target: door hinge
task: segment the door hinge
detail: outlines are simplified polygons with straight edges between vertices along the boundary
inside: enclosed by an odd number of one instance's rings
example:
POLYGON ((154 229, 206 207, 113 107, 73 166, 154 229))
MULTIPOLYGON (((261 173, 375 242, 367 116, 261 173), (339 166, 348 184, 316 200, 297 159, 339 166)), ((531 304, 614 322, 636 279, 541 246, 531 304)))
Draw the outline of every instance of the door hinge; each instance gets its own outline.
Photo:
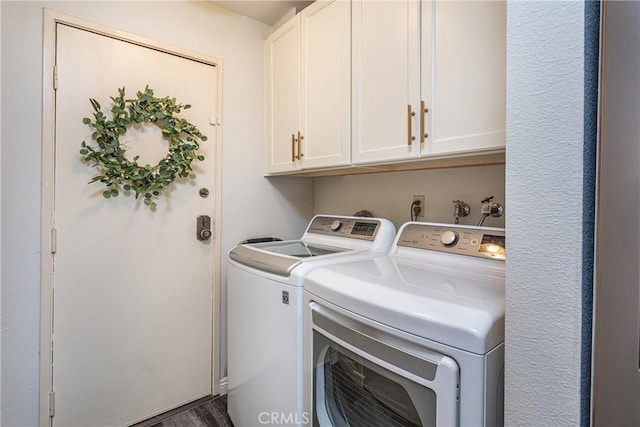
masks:
POLYGON ((57 65, 54 65, 53 70, 53 89, 56 90, 58 89, 58 72, 57 65))
POLYGON ((55 414, 55 392, 50 392, 49 395, 49 417, 53 417, 55 414))
POLYGON ((57 249, 57 230, 56 228, 52 228, 51 231, 51 253, 54 254, 56 253, 57 249))

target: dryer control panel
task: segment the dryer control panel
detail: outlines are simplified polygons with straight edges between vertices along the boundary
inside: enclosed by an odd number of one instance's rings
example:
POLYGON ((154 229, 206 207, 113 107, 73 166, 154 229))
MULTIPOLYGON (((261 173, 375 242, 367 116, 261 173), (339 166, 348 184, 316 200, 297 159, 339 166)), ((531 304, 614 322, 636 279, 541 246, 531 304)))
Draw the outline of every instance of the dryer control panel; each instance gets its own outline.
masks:
POLYGON ((505 229, 486 227, 469 227, 444 224, 422 223, 407 223, 402 228, 396 244, 400 246, 472 256, 495 259, 504 261, 506 257, 505 229))
POLYGON ((375 219, 361 218, 351 218, 324 216, 317 216, 311 222, 307 230, 308 233, 322 234, 327 235, 373 241, 380 226, 380 221, 375 219))

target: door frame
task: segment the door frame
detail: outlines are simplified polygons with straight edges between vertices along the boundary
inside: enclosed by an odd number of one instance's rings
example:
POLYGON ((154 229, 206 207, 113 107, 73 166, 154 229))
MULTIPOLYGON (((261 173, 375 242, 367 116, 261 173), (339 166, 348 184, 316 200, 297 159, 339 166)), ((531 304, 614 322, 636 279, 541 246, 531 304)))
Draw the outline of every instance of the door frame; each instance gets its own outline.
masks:
POLYGON ((212 388, 212 395, 220 394, 220 284, 221 260, 220 256, 221 214, 222 129, 220 125, 222 118, 223 61, 221 59, 142 37, 45 8, 43 12, 43 47, 42 152, 42 194, 41 217, 41 269, 40 374, 39 425, 49 427, 51 420, 49 414, 52 379, 53 273, 54 215, 55 129, 55 108, 54 69, 56 58, 56 25, 62 24, 152 49, 217 67, 217 114, 216 127, 210 131, 216 133, 215 164, 214 178, 215 182, 213 257, 214 267, 213 287, 212 388))

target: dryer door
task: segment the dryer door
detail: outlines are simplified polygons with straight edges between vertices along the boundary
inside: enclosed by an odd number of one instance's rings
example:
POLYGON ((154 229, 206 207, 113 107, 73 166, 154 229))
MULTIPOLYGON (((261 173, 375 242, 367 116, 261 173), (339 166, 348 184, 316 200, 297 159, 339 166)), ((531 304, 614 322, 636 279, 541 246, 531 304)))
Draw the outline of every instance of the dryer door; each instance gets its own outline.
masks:
POLYGON ((457 425, 459 413, 459 367, 453 359, 388 333, 381 328, 375 329, 372 324, 359 316, 341 313, 312 302, 310 306, 313 326, 312 344, 314 356, 313 379, 313 417, 315 426, 358 426, 367 427, 397 425, 408 426, 424 426, 457 425))

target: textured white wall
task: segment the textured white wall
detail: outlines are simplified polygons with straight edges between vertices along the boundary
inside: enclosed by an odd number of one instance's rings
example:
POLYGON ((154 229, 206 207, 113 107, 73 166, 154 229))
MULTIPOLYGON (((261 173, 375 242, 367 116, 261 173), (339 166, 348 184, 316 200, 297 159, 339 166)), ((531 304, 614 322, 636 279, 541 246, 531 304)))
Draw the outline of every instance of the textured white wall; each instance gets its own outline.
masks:
MULTIPOLYGON (((44 7, 163 42, 224 59, 223 114, 223 142, 222 247, 223 257, 235 243, 248 237, 267 234, 290 238, 300 235, 312 214, 312 181, 262 178, 263 152, 263 66, 262 41, 270 31, 270 27, 218 8, 207 2, 93 2, 21 2, 1 1, 2 125, 1 201, 2 205, 2 297, 1 426, 32 426, 38 423, 38 397, 40 297, 41 125, 42 85, 42 27, 44 7)), ((223 321, 221 358, 223 376, 226 364, 226 335, 223 321)), ((225 273, 223 264, 221 293, 225 296, 225 273)), ((224 299, 221 317, 225 317, 224 299)))
MULTIPOLYGON (((424 218, 419 218, 420 221, 454 223, 452 200, 459 199, 470 204, 470 215, 460 219, 460 224, 477 224, 480 217, 481 200, 489 196, 495 196, 494 201, 502 203, 507 212, 509 208, 505 203, 505 166, 490 166, 372 174, 315 178, 315 213, 352 214, 362 209, 367 209, 377 216, 391 220, 397 227, 410 220, 410 207, 413 195, 426 195, 426 209, 424 218)), ((504 227, 504 216, 499 218, 487 218, 484 225, 498 227, 504 227)))
POLYGON ((505 425, 554 426, 580 425, 580 396, 582 243, 584 82, 584 3, 579 1, 545 2, 509 1, 507 11, 507 139, 506 196, 509 203, 506 222, 508 247, 506 297, 505 425))

